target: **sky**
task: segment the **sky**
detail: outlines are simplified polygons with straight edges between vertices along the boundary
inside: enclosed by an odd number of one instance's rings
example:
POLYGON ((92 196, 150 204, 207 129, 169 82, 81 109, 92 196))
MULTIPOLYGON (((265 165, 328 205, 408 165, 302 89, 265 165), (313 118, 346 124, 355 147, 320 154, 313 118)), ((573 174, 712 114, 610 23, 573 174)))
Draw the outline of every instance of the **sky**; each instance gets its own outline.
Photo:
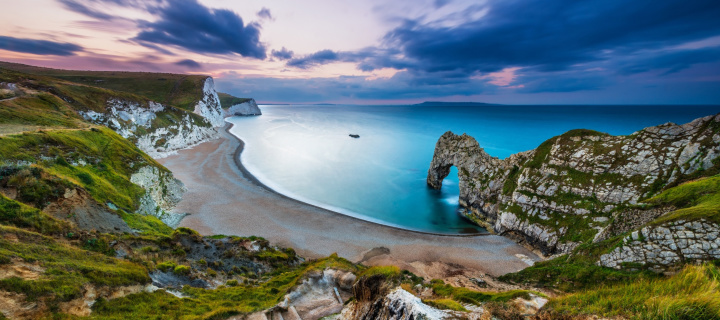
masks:
POLYGON ((143 71, 213 75, 218 90, 242 97, 253 97, 261 103, 311 103, 402 104, 429 101, 467 101, 508 104, 720 104, 720 1, 714 0, 412 0, 381 1, 309 0, 27 0, 3 2, 0 17, 0 60, 65 69, 143 71))

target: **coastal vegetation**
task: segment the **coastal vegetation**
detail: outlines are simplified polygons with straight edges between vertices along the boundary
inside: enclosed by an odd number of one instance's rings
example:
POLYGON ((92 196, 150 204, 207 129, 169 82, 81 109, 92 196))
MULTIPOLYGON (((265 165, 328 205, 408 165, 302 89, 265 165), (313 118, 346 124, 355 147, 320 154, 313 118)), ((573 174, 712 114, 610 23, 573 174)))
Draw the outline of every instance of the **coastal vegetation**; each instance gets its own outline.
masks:
POLYGON ((594 315, 613 318, 646 319, 720 319, 720 260, 713 263, 708 263, 701 265, 688 265, 675 275, 668 277, 641 277, 634 281, 625 283, 607 284, 602 284, 598 287, 590 290, 584 290, 550 300, 547 305, 548 314, 556 316, 564 315, 577 316, 594 315))
MULTIPOLYGON (((18 98, 0 102, 0 292, 17 304, 34 303, 35 309, 24 318, 133 319, 220 319, 276 308, 291 292, 329 269, 355 274, 358 280, 349 284, 353 296, 343 302, 345 306, 379 303, 391 289, 401 288, 429 306, 450 312, 470 312, 480 306, 499 319, 523 317, 516 304, 539 297, 549 299, 539 316, 566 318, 593 316, 650 319, 720 319, 720 262, 713 261, 698 265, 678 264, 660 273, 635 263, 624 263, 621 268, 609 268, 597 263, 603 255, 643 239, 639 227, 663 226, 673 222, 709 221, 720 224, 720 180, 718 159, 706 169, 682 176, 674 183, 646 185, 639 203, 617 206, 608 213, 601 210, 608 204, 594 196, 584 196, 562 190, 552 195, 534 191, 543 184, 520 184, 520 177, 535 177, 531 170, 544 168, 547 186, 562 180, 577 188, 643 182, 644 177, 611 173, 591 173, 548 162, 555 148, 575 149, 585 143, 605 154, 615 150, 600 143, 608 134, 579 129, 546 141, 530 155, 508 168, 507 178, 497 191, 505 197, 520 196, 588 211, 584 216, 557 212, 526 217, 525 221, 551 226, 555 230, 567 230, 559 239, 579 244, 570 251, 498 279, 508 286, 481 290, 467 288, 442 279, 425 279, 395 266, 363 266, 334 255, 316 260, 305 260, 292 249, 272 245, 268 240, 250 235, 203 235, 189 228, 170 228, 159 217, 140 211, 152 191, 164 197, 172 192, 162 182, 151 187, 140 186, 132 177, 145 167, 166 175, 173 174, 137 146, 132 140, 105 126, 89 122, 80 112, 106 112, 107 101, 117 98, 148 105, 149 99, 170 105, 156 114, 148 130, 165 129, 186 118, 201 128, 210 126, 201 116, 185 112, 200 98, 205 77, 142 73, 65 71, 0 63, 0 81, 18 83, 17 90, 1 94, 18 98), (671 207, 668 212, 634 228, 594 241, 599 229, 611 223, 597 220, 625 209, 647 210, 671 207), (99 223, 82 215, 88 211, 108 218, 99 223), (93 292, 98 293, 91 308, 83 302, 93 292), (86 307, 79 312, 68 313, 73 302, 86 307), (166 290, 153 290, 148 285, 154 281, 166 290)), ((502 210, 521 216, 528 211, 521 204, 499 205, 502 210)), ((219 94, 223 105, 240 103, 247 100, 219 94)), ((491 180, 485 175, 477 187, 491 180)), ((461 174, 471 176, 471 172, 462 168, 461 174)))

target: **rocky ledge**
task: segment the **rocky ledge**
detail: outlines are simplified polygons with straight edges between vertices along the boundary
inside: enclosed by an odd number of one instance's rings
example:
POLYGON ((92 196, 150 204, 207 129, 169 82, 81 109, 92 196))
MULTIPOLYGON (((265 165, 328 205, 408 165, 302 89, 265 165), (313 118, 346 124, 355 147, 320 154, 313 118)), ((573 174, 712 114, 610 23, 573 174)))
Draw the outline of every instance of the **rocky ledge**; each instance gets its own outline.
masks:
MULTIPOLYGON (((720 114, 697 119, 684 125, 669 123, 644 129, 627 136, 616 136, 588 130, 574 130, 545 141, 537 149, 513 155, 503 160, 488 155, 473 137, 446 132, 438 140, 427 178, 428 185, 439 190, 452 165, 458 168, 460 191, 459 202, 468 218, 499 234, 510 236, 546 255, 567 253, 581 243, 589 242, 600 236, 606 239, 643 226, 647 222, 672 210, 672 208, 646 208, 642 201, 682 182, 716 173, 720 168, 720 114)), ((608 266, 625 259, 616 254, 620 258, 606 258, 608 266)))

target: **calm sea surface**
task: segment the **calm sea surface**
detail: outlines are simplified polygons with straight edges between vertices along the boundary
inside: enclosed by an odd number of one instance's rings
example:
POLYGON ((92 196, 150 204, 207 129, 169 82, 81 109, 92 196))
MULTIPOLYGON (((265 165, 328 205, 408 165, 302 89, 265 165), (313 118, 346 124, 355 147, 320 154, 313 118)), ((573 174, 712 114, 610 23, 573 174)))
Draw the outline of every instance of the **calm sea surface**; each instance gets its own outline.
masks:
POLYGON ((413 230, 448 234, 482 232, 480 228, 468 222, 458 214, 458 181, 455 167, 445 180, 441 192, 427 188, 425 179, 437 139, 447 130, 472 135, 490 155, 504 158, 514 153, 533 149, 546 140, 571 129, 586 128, 618 135, 629 134, 642 128, 667 122, 686 123, 696 118, 720 112, 720 106, 451 106, 310 106, 306 105, 268 106, 260 105, 263 115, 258 117, 234 117, 227 120, 235 124, 231 132, 247 143, 241 158, 242 163, 262 182, 280 193, 299 200, 366 220, 413 230), (348 134, 360 134, 360 139, 350 138, 348 134))

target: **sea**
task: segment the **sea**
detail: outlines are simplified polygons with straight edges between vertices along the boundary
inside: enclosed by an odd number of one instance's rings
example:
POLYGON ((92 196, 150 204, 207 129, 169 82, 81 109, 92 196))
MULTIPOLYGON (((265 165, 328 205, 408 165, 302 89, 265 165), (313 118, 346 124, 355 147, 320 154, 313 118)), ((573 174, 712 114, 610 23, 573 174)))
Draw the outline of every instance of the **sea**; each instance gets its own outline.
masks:
POLYGON ((460 216, 458 202, 459 193, 457 171, 454 167, 440 190, 430 189, 425 182, 437 139, 446 131, 473 136, 488 154, 503 159, 515 153, 533 149, 546 140, 572 129, 590 129, 617 135, 627 135, 646 127, 671 122, 682 124, 697 118, 720 113, 720 106, 641 105, 631 106, 564 105, 413 105, 371 106, 349 105, 261 105, 262 116, 227 118, 234 125, 230 132, 245 142, 245 148, 241 155, 241 161, 251 174, 269 188, 294 199, 364 220, 409 230, 442 234, 470 234, 487 232, 460 216))

